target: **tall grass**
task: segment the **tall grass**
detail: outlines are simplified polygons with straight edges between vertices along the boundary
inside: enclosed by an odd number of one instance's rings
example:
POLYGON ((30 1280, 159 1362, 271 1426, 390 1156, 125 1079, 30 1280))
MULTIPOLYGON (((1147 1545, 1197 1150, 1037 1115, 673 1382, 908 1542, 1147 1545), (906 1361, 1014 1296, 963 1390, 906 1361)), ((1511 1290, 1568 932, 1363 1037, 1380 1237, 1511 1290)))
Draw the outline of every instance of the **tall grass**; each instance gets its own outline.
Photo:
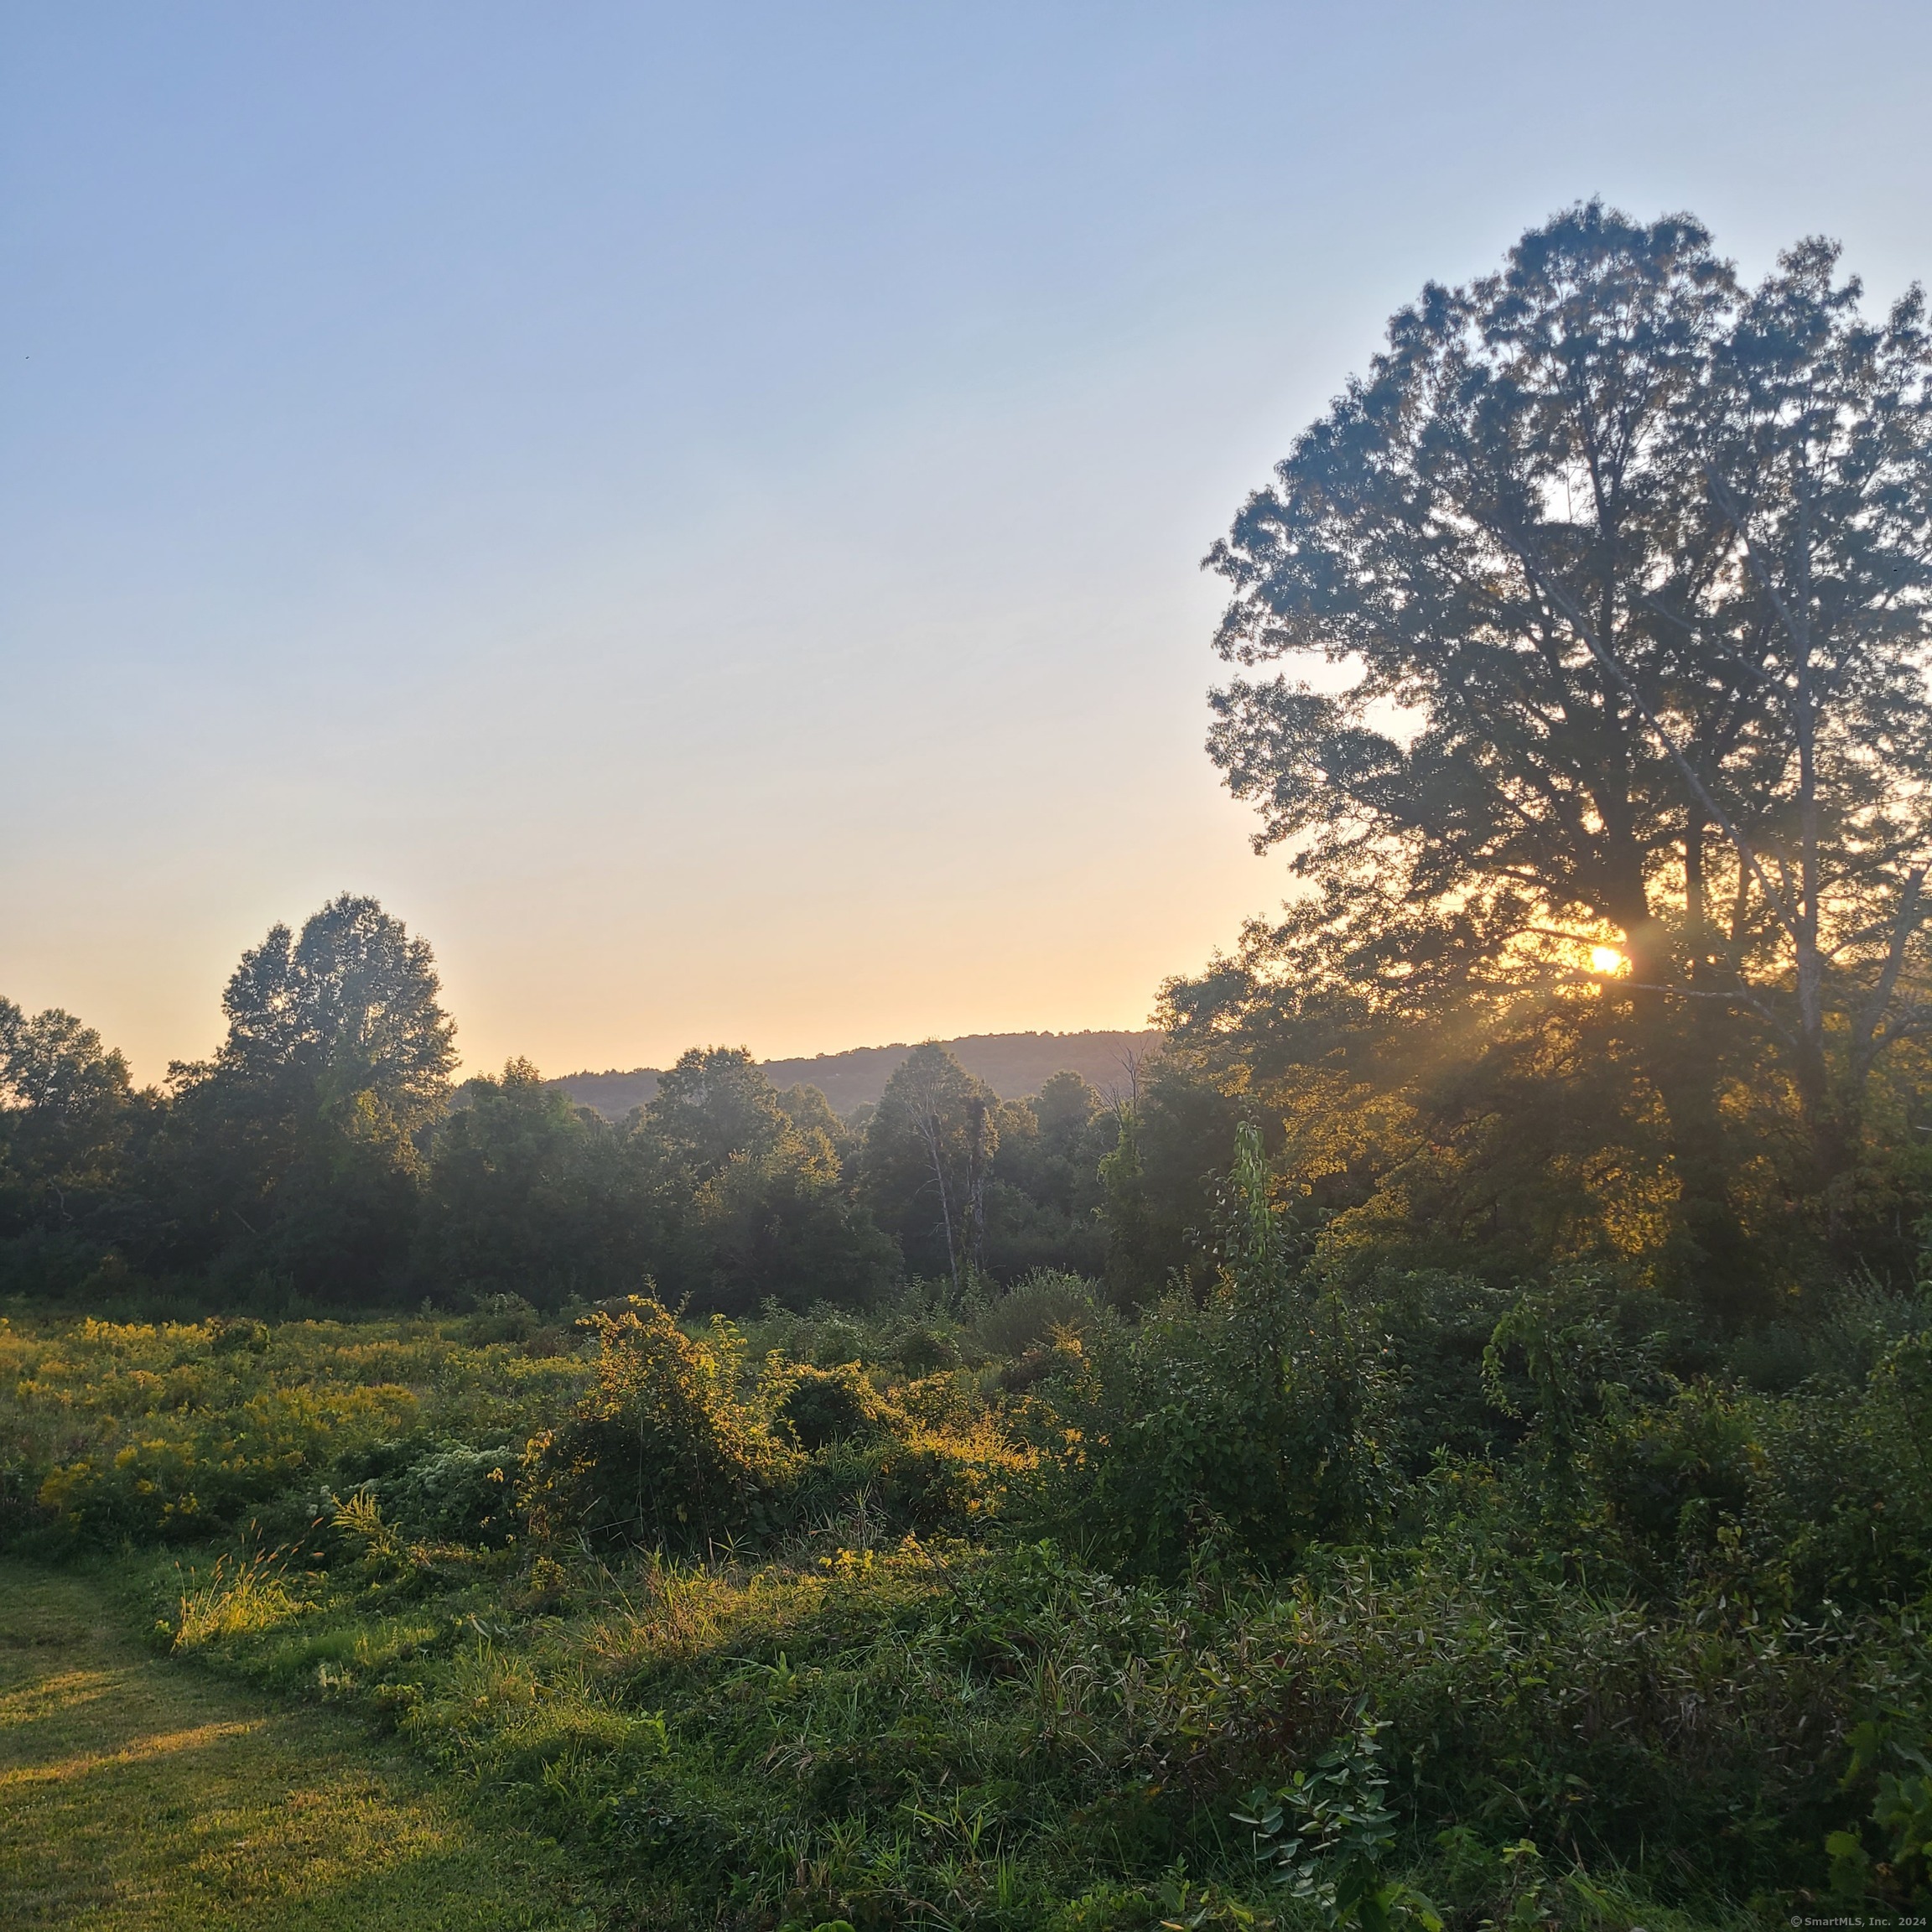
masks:
POLYGON ((264 1552, 231 1564, 226 1554, 218 1557, 208 1582, 181 1593, 172 1632, 171 1648, 176 1651, 191 1651, 216 1642, 249 1635, 277 1628, 300 1613, 304 1606, 282 1574, 283 1552, 264 1552))
MULTIPOLYGON (((231 1495, 266 1498, 154 1578, 176 1649, 284 1690, 348 1703, 396 1729, 449 1777, 496 1792, 626 1893, 637 1922, 668 1928, 1085 1928, 1290 1924, 1434 1913, 1454 1932, 1727 1924, 1836 1898, 1903 1910, 1926 1885, 1910 1833, 1932 1732, 1932 1675, 1924 1638, 1932 1578, 1932 1337, 1920 1308, 1847 1300, 1842 1321, 1750 1349, 1685 1351, 1614 1284, 1576 1278, 1514 1299, 1490 1340, 1428 1365, 1415 1337, 1453 1331, 1495 1297, 1452 1281, 1405 1277, 1385 1302, 1341 1303, 1285 1272, 1263 1242, 1205 1306, 1171 1301, 1138 1322, 1065 1319, 1074 1291, 1037 1283, 991 1355, 998 1311, 932 1303, 707 1335, 651 1310, 602 1324, 589 1353, 532 1357, 451 1322, 268 1333, 222 1352, 205 1329, 15 1332, 13 1408, 40 1464, 38 1535, 99 1534, 77 1494, 145 1498, 152 1440, 231 1446, 231 1495), (1287 1794, 1373 1724, 1377 1821, 1349 1869, 1332 1815, 1287 1794), (298 1395, 340 1418, 286 1459, 248 1419, 298 1395), (1321 1818, 1304 1888, 1274 1883, 1284 1836, 1242 1821, 1321 1818), (346 1399, 405 1366, 411 1375, 380 1426, 346 1399)), ((184 1530, 150 1500, 150 1547, 184 1530)))

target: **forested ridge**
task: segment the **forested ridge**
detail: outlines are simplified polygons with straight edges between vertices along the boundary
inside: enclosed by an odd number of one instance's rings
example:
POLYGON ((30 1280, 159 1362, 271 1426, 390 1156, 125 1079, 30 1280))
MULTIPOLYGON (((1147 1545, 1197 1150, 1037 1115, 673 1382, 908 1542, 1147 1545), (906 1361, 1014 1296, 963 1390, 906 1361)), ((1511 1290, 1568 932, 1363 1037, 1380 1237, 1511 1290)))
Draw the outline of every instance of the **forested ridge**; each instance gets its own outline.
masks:
POLYGON ((224 1045, 149 1091, 81 1021, 0 1003, 0 1270, 8 1368, 0 1532, 44 1555, 117 1550, 174 1652, 392 1722, 451 1777, 506 1792, 610 1889, 613 1924, 747 1927, 1690 1927, 1922 1913, 1932 1883, 1932 350, 1916 289, 1874 318, 1829 243, 1803 242, 1751 285, 1688 216, 1639 224, 1592 202, 1526 234, 1496 275, 1424 292, 1206 559, 1228 586, 1208 751, 1292 875, 1287 906, 1157 996, 1161 1044, 1109 1096, 1070 1070, 1005 1098, 936 1041, 908 1051, 872 1104, 842 1110, 728 1046, 693 1046, 621 1121, 577 1104, 524 1062, 462 1084, 429 947, 373 901, 345 895, 246 953, 226 989, 224 1045))
MULTIPOLYGON (((972 1073, 986 1082, 1002 1098, 1020 1098, 1035 1092, 1057 1072, 1077 1072, 1105 1097, 1133 1087, 1139 1062, 1157 1047, 1161 1036, 1156 1030, 1089 1031, 1075 1033, 1024 1033, 968 1036, 938 1042, 972 1073)), ((880 1101, 888 1079, 913 1048, 906 1042, 760 1063, 774 1086, 815 1085, 840 1114, 880 1101)), ((655 1097, 661 1069, 641 1068, 564 1075, 551 1081, 579 1103, 594 1107, 608 1119, 621 1119, 655 1097)))

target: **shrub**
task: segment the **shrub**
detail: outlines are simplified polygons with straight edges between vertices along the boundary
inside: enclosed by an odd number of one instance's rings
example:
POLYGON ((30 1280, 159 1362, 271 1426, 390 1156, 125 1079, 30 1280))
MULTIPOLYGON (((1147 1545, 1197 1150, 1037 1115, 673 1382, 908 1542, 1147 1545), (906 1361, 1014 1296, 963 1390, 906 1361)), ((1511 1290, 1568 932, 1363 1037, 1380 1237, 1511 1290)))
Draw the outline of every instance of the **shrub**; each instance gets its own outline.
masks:
POLYGON ((979 1315, 972 1325, 973 1338, 985 1354, 1015 1359, 1049 1342, 1057 1329, 1082 1334, 1093 1327, 1098 1311, 1093 1287, 1079 1276, 1041 1269, 1023 1279, 979 1315))
POLYGON ((543 1324, 541 1314, 527 1299, 512 1291, 491 1293, 481 1297, 465 1326, 469 1341, 479 1344, 527 1342, 538 1333, 543 1324))
POLYGON ((772 1426, 789 1377, 770 1362, 747 1401, 739 1396, 745 1345, 734 1326, 719 1317, 703 1339, 688 1336, 656 1299, 631 1297, 622 1313, 598 1312, 586 1322, 598 1344, 595 1380, 559 1427, 533 1436, 526 1452, 522 1498, 534 1530, 553 1535, 578 1528, 600 1540, 702 1549, 714 1540, 774 1527, 780 1518, 782 1492, 798 1459, 772 1426))
POLYGON ((492 1546, 502 1545, 516 1529, 515 1478, 517 1457, 514 1450, 454 1444, 440 1446, 411 1463, 394 1481, 382 1485, 382 1493, 400 1523, 418 1536, 492 1546))
POLYGON ((212 1332, 210 1352, 216 1356, 245 1352, 257 1355, 266 1354, 271 1344, 271 1332, 267 1326, 259 1320, 247 1317, 216 1318, 208 1325, 212 1332))
POLYGON ((1790 1606, 1801 1614, 1821 1616, 1829 1604, 1867 1609, 1911 1604, 1932 1587, 1932 1331, 1898 1341, 1887 1349, 1857 1389, 1806 1387, 1783 1401, 1759 1403, 1761 1448, 1743 1519, 1743 1552, 1763 1575, 1786 1582, 1790 1606))
POLYGON ((813 1362, 818 1367, 830 1368, 856 1361, 865 1353, 866 1338, 863 1331, 852 1322, 836 1316, 819 1326, 813 1353, 813 1362))
POLYGON ((1232 1184, 1226 1264, 1203 1308, 1177 1293, 1158 1305, 1133 1329, 1098 1327, 1069 1372, 1045 1384, 1033 1411, 1046 1454, 1039 1493, 1046 1525, 1070 1536, 1095 1560, 1135 1571, 1173 1573, 1204 1539, 1269 1568, 1291 1566, 1311 1541, 1353 1539, 1379 1513, 1387 1471, 1379 1429, 1387 1390, 1377 1354, 1337 1295, 1318 1297, 1291 1278, 1279 1244, 1257 1134, 1244 1127, 1232 1184))
POLYGON ((1032 1466, 1032 1458, 1014 1446, 989 1422, 965 1432, 943 1431, 911 1423, 892 1434, 876 1465, 875 1497, 889 1521, 896 1527, 924 1533, 962 1533, 978 1526, 998 1511, 1012 1482, 1032 1466))
POLYGON ((885 1415, 885 1405, 857 1363, 849 1363, 829 1370, 801 1364, 790 1370, 790 1384, 779 1406, 779 1413, 804 1450, 813 1452, 875 1429, 885 1415))
POLYGON ((958 1348, 949 1336, 936 1327, 922 1323, 908 1327, 895 1343, 892 1353, 910 1377, 922 1378, 956 1365, 959 1358, 958 1348))

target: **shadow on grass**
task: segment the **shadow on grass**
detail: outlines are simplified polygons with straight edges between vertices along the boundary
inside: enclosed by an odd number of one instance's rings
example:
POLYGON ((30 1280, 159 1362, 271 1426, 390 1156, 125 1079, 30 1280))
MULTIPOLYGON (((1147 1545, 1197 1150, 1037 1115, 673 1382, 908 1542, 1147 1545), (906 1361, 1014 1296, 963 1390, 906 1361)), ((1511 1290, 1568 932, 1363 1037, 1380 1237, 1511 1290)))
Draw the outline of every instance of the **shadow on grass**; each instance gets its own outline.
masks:
POLYGON ((374 1743, 356 1722, 312 1710, 284 1709, 140 1649, 120 1631, 120 1612, 86 1576, 0 1561, 0 1891, 9 1929, 73 1932, 444 1932, 589 1931, 604 1920, 599 1899, 554 1845, 511 1828, 496 1829, 455 1803, 400 1752, 374 1743))

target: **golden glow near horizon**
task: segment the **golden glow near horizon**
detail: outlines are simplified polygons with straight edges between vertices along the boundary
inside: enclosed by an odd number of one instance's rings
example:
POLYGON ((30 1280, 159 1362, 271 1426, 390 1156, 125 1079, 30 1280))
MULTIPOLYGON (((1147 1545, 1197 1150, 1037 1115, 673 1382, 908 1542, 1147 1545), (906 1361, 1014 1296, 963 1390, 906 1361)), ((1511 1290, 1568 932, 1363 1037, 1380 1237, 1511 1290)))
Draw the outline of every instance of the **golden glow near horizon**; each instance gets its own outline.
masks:
MULTIPOLYGON (((902 34, 766 8, 751 34, 719 10, 600 8, 564 34, 533 9, 491 12, 453 65, 436 9, 386 10, 381 42, 342 9, 283 9, 257 34, 208 8, 155 35, 104 30, 91 9, 44 8, 9 42, 8 205, 32 210, 38 253, 13 252, 1 466, 10 483, 0 671, 15 730, 0 761, 0 996, 78 1015, 153 1082, 222 1038, 221 989, 244 949, 345 891, 371 894, 434 947, 465 1068, 525 1054, 549 1072, 665 1063, 692 1044, 745 1044, 763 1057, 958 1034, 1141 1025, 1167 975, 1196 973, 1294 887, 1202 750, 1224 584, 1198 561, 1419 287, 1486 272, 1525 223, 1597 189, 1641 214, 1667 200, 1713 213, 1753 276, 1794 232, 1842 234, 1876 292, 1908 287, 1929 252, 1913 60, 1825 75, 1794 41, 1773 67, 1867 136, 1798 144, 1753 89, 1714 105, 1695 60, 1659 75, 1633 36, 1604 84, 1655 127, 1633 150, 1626 113, 1576 118, 1524 75, 1566 73, 1594 31, 1582 18, 1501 60, 1442 10, 1420 10, 1389 93, 1368 9, 1115 9, 1099 62, 1079 8, 1038 9, 967 33, 945 8, 905 8, 902 34), (1345 85, 1278 112, 1283 60, 1377 78, 1374 113, 1345 85), (1466 127, 1530 101, 1541 120, 1504 154, 1466 127)), ((1606 946, 1587 985, 1630 969, 1606 946)))
POLYGON ((1610 975, 1620 973, 1627 968, 1628 962, 1624 954, 1618 948, 1604 945, 1597 945, 1592 948, 1591 957, 1592 969, 1599 974, 1610 975))

